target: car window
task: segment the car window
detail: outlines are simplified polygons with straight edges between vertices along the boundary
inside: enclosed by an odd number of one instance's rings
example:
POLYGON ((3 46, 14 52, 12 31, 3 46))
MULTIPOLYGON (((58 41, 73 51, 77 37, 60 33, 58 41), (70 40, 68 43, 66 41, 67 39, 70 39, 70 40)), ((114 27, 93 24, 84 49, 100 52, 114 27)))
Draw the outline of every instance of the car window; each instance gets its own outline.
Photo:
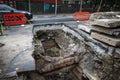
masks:
POLYGON ((0 5, 0 10, 15 10, 15 9, 6 5, 0 5))
POLYGON ((0 7, 0 10, 11 10, 9 8, 5 7, 1 6, 3 7, 0 7))

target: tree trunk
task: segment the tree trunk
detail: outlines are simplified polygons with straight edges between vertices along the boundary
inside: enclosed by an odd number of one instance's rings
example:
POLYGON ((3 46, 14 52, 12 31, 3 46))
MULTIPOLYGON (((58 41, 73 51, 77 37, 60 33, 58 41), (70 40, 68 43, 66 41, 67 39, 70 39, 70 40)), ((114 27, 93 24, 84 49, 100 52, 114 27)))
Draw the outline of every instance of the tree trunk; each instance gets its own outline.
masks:
POLYGON ((80 0, 80 12, 82 12, 82 2, 84 1, 80 0))
POLYGON ((55 15, 57 15, 57 0, 55 0, 55 15))

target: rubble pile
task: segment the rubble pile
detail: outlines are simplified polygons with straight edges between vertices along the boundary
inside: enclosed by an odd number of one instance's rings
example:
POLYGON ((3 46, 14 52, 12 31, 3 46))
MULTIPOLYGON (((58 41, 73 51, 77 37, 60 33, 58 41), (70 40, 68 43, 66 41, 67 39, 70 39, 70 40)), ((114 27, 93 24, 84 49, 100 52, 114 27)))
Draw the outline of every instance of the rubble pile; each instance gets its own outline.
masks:
MULTIPOLYGON (((116 14, 118 15, 118 13, 113 13, 113 12, 111 13, 98 13, 92 14, 92 18, 91 16, 88 24, 83 25, 79 25, 78 28, 84 33, 81 33, 87 36, 88 37, 89 35, 91 39, 89 39, 90 41, 94 43, 92 45, 97 45, 92 52, 93 54, 89 51, 91 55, 92 56, 88 55, 89 56, 89 60, 87 60, 87 62, 82 62, 86 64, 83 64, 79 66, 83 66, 87 65, 89 67, 86 67, 85 71, 88 75, 89 72, 89 76, 92 75, 93 79, 96 80, 119 80, 120 78, 120 70, 119 72, 120 66, 120 18, 115 18, 116 14), (93 16, 94 14, 95 16, 94 18, 93 16), (88 64, 86 63, 88 62, 88 64), (89 68, 90 67, 92 68, 89 68)), ((92 44, 88 44, 90 45, 92 44)))
POLYGON ((0 75, 0 80, 17 80, 17 78, 16 71, 15 71, 5 74, 0 75))
POLYGON ((69 26, 65 24, 50 24, 34 25, 33 28, 33 39, 34 51, 32 55, 35 61, 35 70, 30 72, 22 72, 23 76, 17 76, 22 80, 120 80, 120 52, 120 23, 119 12, 114 13, 114 12, 106 12, 104 13, 94 13, 90 16, 90 20, 82 24, 80 23, 78 27, 71 25, 69 26))
POLYGON ((87 23, 78 25, 78 28, 72 26, 68 26, 64 24, 55 24, 41 25, 41 28, 40 26, 35 28, 34 33, 34 38, 35 50, 33 54, 33 56, 35 60, 36 65, 36 69, 39 73, 41 77, 42 76, 47 80, 52 80, 56 79, 61 80, 73 80, 71 79, 78 80, 119 80, 120 78, 119 73, 120 75, 119 67, 120 69, 120 30, 119 19, 110 19, 102 20, 104 19, 97 20, 99 19, 95 19, 93 20, 89 20, 87 23), (66 76, 67 72, 68 74, 66 78, 66 76), (117 22, 118 24, 115 23, 117 22))
POLYGON ((35 50, 33 54, 33 56, 35 60, 36 66, 36 70, 39 71, 40 74, 45 77, 45 80, 73 80, 73 76, 72 78, 68 73, 73 74, 70 70, 72 70, 75 66, 78 62, 79 64, 80 59, 79 54, 81 53, 77 50, 79 50, 79 45, 77 43, 77 39, 75 39, 75 38, 72 34, 64 32, 63 30, 59 29, 54 30, 54 27, 53 30, 40 30, 36 31, 36 33, 34 35, 34 40, 35 50))

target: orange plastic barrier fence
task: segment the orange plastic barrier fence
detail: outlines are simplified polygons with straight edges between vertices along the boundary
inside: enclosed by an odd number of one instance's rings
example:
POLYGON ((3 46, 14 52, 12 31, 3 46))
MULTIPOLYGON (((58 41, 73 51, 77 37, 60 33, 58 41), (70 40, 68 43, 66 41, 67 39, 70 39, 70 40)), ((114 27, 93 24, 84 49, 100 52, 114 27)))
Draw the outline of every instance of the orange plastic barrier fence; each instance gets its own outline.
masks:
POLYGON ((8 13, 10 14, 3 14, 4 21, 4 25, 8 26, 22 24, 26 24, 27 20, 24 14, 18 14, 14 13, 12 14, 8 13))
POLYGON ((88 20, 89 18, 90 13, 88 12, 76 12, 72 15, 74 16, 74 20, 88 20))

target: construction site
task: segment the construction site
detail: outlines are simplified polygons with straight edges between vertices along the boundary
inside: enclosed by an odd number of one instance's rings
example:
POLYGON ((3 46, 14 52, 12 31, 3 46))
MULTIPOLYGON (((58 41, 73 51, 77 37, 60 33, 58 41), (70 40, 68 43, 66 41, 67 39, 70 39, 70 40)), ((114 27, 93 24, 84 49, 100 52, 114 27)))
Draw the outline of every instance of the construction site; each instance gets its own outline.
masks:
POLYGON ((85 21, 77 21, 69 22, 69 24, 62 22, 64 23, 50 23, 32 24, 19 27, 11 27, 11 29, 6 31, 7 35, 5 34, 4 36, 0 36, 0 62, 0 80, 120 80, 120 12, 97 12, 89 15, 89 19, 85 21))

